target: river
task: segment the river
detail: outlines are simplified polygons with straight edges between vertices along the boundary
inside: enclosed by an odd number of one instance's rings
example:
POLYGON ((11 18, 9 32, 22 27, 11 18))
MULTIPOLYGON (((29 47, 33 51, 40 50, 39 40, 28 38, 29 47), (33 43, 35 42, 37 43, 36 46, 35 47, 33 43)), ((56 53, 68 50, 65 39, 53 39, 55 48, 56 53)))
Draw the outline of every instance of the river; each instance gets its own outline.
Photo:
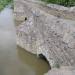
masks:
POLYGON ((44 75, 44 73, 46 73, 49 69, 49 64, 44 60, 39 58, 38 59, 36 55, 29 53, 20 47, 16 45, 16 31, 14 22, 13 17, 13 13, 11 12, 13 12, 10 8, 6 8, 1 12, 0 13, 0 75, 44 75))

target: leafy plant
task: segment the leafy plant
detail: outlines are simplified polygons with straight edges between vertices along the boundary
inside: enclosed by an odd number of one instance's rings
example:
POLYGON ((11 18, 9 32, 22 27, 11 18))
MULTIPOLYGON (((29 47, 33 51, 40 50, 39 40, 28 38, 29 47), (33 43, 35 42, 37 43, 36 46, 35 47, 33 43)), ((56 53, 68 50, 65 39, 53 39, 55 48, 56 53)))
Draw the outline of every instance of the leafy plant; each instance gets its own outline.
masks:
POLYGON ((7 5, 13 1, 11 0, 0 0, 0 11, 7 5))
POLYGON ((52 3, 61 5, 69 7, 70 6, 74 6, 75 4, 75 0, 42 0, 40 1, 44 1, 48 3, 52 3))

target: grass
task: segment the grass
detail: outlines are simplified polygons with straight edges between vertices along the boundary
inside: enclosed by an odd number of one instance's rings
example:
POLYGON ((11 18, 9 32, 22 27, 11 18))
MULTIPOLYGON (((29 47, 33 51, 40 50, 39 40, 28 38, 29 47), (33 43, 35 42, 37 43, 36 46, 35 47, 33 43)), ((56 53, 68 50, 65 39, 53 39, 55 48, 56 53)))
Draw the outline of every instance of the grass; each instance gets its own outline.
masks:
POLYGON ((67 7, 74 6, 75 6, 75 0, 40 0, 42 1, 46 1, 44 2, 50 3, 62 5, 67 7))
POLYGON ((14 0, 0 0, 0 11, 7 5, 13 1, 14 0))

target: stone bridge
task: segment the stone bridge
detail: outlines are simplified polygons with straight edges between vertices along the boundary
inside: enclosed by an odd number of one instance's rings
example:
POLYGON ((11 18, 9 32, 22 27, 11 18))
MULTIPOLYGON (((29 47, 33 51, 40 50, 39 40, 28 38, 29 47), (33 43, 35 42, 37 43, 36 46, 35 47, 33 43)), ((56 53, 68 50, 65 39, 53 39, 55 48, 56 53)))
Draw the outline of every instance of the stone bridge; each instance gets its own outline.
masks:
POLYGON ((74 22, 75 18, 75 17, 73 12, 61 11, 53 9, 49 9, 51 8, 45 6, 44 4, 40 4, 39 2, 39 5, 36 1, 22 0, 15 0, 14 4, 15 6, 14 10, 14 14, 16 17, 16 21, 17 27, 16 25, 17 31, 17 44, 28 51, 35 54, 40 55, 38 54, 43 54, 47 59, 48 60, 51 67, 64 66, 75 66, 75 20, 74 22))

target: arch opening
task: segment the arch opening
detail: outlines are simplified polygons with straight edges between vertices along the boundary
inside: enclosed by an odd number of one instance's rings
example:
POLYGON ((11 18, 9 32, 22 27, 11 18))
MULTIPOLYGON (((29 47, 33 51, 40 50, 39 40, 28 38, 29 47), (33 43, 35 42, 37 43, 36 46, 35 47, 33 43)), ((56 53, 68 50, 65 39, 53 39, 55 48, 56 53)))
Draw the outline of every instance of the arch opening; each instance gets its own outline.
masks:
POLYGON ((47 61, 47 63, 50 67, 51 70, 51 67, 47 59, 43 54, 39 54, 38 56, 40 60, 41 59, 44 60, 46 63, 47 61))

